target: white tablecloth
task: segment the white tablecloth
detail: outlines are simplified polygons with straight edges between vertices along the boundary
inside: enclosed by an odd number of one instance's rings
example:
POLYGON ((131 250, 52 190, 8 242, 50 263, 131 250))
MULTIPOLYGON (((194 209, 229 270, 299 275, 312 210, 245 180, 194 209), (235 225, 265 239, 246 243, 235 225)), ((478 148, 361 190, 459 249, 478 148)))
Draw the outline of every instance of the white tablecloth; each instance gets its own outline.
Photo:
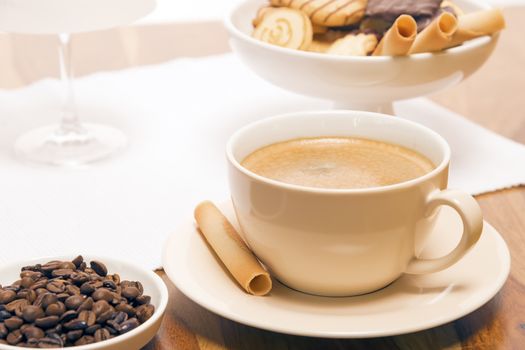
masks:
MULTIPOLYGON (((110 73, 103 73, 79 79, 76 85, 79 109, 82 119, 118 126, 129 136, 130 145, 120 156, 81 170, 67 170, 49 167, 35 167, 20 163, 13 157, 11 148, 16 136, 30 128, 57 122, 63 86, 56 81, 46 80, 22 89, 11 91, 0 91, 0 263, 39 256, 93 252, 133 261, 150 268, 159 267, 163 243, 182 221, 191 220, 194 206, 202 200, 224 201, 229 197, 225 170, 224 147, 229 135, 241 126, 264 117, 297 110, 332 108, 329 102, 304 97, 283 91, 259 79, 232 55, 197 59, 181 59, 160 65, 110 73)), ((401 102, 395 107, 400 115, 427 125, 442 134, 450 142, 453 152, 450 186, 474 193, 479 193, 525 183, 525 147, 495 134, 425 99, 401 102)))

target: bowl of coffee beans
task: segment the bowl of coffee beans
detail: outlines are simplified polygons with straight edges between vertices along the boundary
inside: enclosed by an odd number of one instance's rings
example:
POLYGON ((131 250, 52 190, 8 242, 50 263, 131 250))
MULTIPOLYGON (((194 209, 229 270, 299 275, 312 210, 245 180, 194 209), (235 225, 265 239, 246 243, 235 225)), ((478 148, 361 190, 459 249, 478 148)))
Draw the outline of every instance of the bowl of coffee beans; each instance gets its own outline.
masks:
POLYGON ((134 266, 128 263, 108 258, 92 257, 88 260, 79 255, 73 258, 64 257, 52 259, 42 259, 0 267, 0 350, 11 350, 25 348, 55 348, 72 347, 83 350, 101 349, 114 350, 129 350, 140 349, 154 337, 160 326, 168 302, 168 292, 163 280, 152 271, 134 266))

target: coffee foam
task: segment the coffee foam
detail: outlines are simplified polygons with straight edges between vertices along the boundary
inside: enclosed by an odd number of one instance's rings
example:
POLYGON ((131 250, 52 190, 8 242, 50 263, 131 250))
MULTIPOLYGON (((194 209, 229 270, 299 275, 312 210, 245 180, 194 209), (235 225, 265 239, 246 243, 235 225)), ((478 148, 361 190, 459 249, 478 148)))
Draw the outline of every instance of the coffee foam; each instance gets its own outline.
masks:
POLYGON ((258 175, 286 183, 310 187, 337 189, 354 189, 385 186, 403 182, 420 177, 433 170, 435 166, 431 161, 417 152, 401 146, 383 142, 365 139, 348 137, 321 137, 295 139, 270 145, 259 149, 252 153, 242 161, 241 165, 258 175))

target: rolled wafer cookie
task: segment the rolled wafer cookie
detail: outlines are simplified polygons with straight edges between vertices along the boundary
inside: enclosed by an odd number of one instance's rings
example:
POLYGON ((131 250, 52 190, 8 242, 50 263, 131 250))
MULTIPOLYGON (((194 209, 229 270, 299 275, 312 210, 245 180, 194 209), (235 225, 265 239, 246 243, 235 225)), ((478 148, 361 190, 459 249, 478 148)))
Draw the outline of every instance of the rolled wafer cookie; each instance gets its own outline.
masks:
POLYGON ((365 56, 373 52, 378 42, 376 36, 372 34, 365 34, 361 33, 356 35, 352 34, 347 35, 344 37, 335 41, 326 52, 326 53, 330 54, 348 56, 365 56))
POLYGON ((489 10, 479 11, 462 15, 458 17, 458 27, 452 38, 451 42, 446 46, 449 47, 456 46, 464 42, 478 37, 495 33, 505 28, 505 21, 502 13, 500 9, 491 9, 489 10))
POLYGON ((409 52, 410 54, 426 52, 434 52, 442 50, 450 44, 453 36, 457 29, 457 20, 455 16, 447 12, 444 12, 437 17, 422 31, 418 34, 409 52))
POLYGON ((288 7, 300 10, 306 13, 311 19, 313 24, 324 26, 346 26, 359 22, 364 16, 368 0, 271 0, 272 6, 288 7))
POLYGON ((312 41, 313 35, 313 31, 311 22, 307 15, 301 11, 287 8, 278 8, 276 9, 268 10, 263 14, 252 35, 253 37, 265 42, 276 45, 293 49, 303 50, 308 48, 312 41))
POLYGON ((372 55, 384 55, 397 56, 406 55, 409 51, 416 37, 417 31, 417 24, 413 17, 409 15, 401 15, 396 20, 391 27, 385 34, 375 49, 372 55))
POLYGON ((209 244, 227 269, 243 289, 250 294, 261 296, 269 293, 272 287, 272 282, 270 276, 246 245, 242 239, 231 224, 213 203, 206 201, 199 204, 196 208, 194 214, 196 220, 199 228, 209 244))
POLYGON ((464 14, 463 10, 455 3, 451 1, 447 0, 445 0, 440 4, 441 9, 450 10, 451 10, 454 15, 456 15, 456 17, 461 16, 464 14))

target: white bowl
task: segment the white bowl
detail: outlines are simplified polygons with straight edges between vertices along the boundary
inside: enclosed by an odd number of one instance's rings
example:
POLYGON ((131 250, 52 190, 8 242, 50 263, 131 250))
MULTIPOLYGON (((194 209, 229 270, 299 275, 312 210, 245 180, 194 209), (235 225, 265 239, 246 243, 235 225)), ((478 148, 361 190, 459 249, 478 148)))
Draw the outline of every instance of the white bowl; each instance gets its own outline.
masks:
MULTIPOLYGON (((486 36, 469 41, 460 46, 437 53, 422 53, 401 57, 379 56, 360 57, 356 56, 340 56, 288 49, 260 41, 251 37, 253 29, 251 22, 260 6, 268 2, 264 0, 247 0, 237 5, 226 20, 226 26, 230 34, 230 43, 233 50, 247 66, 262 78, 279 87, 298 93, 314 97, 332 100, 336 103, 336 108, 376 111, 393 114, 392 101, 400 100, 429 94, 458 83, 472 74, 485 62, 492 52, 498 40, 499 35, 486 36)), ((491 7, 474 0, 456 0, 457 4, 466 12, 486 9, 491 7)))
MULTIPOLYGON (((160 277, 150 270, 142 268, 126 262, 116 260, 108 257, 90 256, 84 256, 84 261, 99 260, 105 264, 110 274, 116 273, 120 275, 123 280, 139 281, 143 284, 144 290, 144 294, 151 296, 151 304, 155 306, 155 311, 152 317, 135 329, 124 334, 108 340, 97 343, 67 348, 78 350, 136 350, 140 349, 144 346, 155 336, 159 329, 168 304, 168 291, 166 286, 160 277)), ((47 257, 29 260, 5 265, 0 267, 0 285, 9 285, 19 279, 20 270, 24 266, 32 265, 53 260, 72 260, 75 256, 64 256, 60 257, 47 257)), ((28 349, 20 347, 0 344, 0 350, 13 350, 28 349)))

